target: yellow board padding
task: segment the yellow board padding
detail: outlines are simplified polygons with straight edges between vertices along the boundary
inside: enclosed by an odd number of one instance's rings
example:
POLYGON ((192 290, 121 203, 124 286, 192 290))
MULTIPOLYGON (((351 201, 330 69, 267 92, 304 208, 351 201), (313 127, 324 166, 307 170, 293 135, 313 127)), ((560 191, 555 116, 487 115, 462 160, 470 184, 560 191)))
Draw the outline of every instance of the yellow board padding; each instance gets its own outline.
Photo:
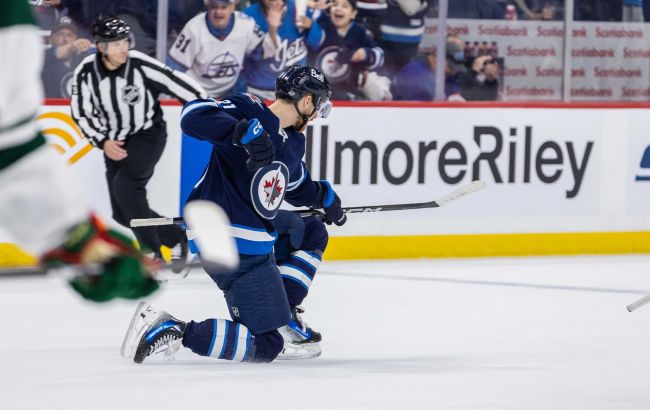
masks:
POLYGON ((31 266, 36 264, 36 259, 31 255, 21 249, 17 246, 13 244, 9 243, 0 243, 0 266, 4 266, 8 267, 15 266, 31 266))
MULTIPOLYGON (((331 237, 324 259, 331 260, 390 259, 434 258, 455 257, 492 257, 515 256, 641 253, 650 253, 650 232, 591 232, 587 233, 554 233, 508 234, 451 235, 397 236, 331 237)), ((15 245, 7 243, 0 243, 0 266, 22 266, 34 264, 35 259, 15 245)), ((168 260, 170 250, 163 247, 163 254, 168 260)))
POLYGON ((491 257, 514 256, 550 255, 650 253, 650 232, 596 232, 592 233, 550 233, 514 234, 445 235, 372 237, 331 237, 324 259, 331 260, 380 259, 440 258, 447 257, 491 257))
MULTIPOLYGON (((0 267, 32 266, 36 264, 36 258, 18 247, 19 246, 9 243, 0 243, 0 267)), ((162 245, 161 251, 164 258, 169 261, 171 257, 171 249, 162 245)))

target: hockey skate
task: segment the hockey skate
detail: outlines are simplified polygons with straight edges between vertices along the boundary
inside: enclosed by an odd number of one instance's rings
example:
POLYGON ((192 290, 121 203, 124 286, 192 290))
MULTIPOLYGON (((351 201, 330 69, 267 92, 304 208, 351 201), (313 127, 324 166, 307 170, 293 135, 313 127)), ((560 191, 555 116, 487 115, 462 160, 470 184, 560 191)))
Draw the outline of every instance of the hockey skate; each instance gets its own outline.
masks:
POLYGON ((282 352, 278 355, 277 360, 293 360, 314 358, 320 356, 322 352, 319 343, 322 339, 321 334, 310 328, 307 323, 303 321, 301 315, 305 310, 300 306, 295 306, 291 308, 291 320, 285 327, 278 329, 284 340, 284 346, 282 352))
POLYGON ((155 353, 159 353, 164 352, 165 360, 170 361, 174 359, 175 352, 179 350, 183 336, 186 327, 186 323, 178 320, 165 311, 157 310, 147 303, 143 301, 138 305, 125 336, 121 348, 121 354, 123 358, 131 359, 136 363, 142 363, 145 358, 155 353))

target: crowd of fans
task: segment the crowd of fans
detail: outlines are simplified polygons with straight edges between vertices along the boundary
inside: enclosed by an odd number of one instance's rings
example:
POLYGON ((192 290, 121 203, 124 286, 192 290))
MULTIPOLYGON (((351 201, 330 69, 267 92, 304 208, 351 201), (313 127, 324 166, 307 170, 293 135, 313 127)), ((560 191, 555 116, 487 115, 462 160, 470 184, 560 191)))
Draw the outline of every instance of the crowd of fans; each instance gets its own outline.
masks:
MULTIPOLYGON (((509 19, 532 20, 564 20, 564 0, 448 0, 449 7, 448 18, 481 19, 509 19)), ((616 21, 637 22, 650 21, 650 1, 646 0, 574 0, 574 21, 616 21)))
MULTIPOLYGON (((169 2, 168 35, 169 53, 165 61, 170 67, 187 73, 201 83, 212 97, 221 98, 230 93, 246 91, 267 99, 273 99, 273 82, 278 73, 289 65, 310 63, 323 71, 333 85, 334 100, 433 100, 435 95, 435 68, 437 64, 435 52, 421 53, 419 47, 424 31, 425 17, 435 17, 439 0, 175 0, 169 2), (216 48, 225 52, 214 55, 216 48)), ((44 34, 50 32, 43 73, 47 98, 69 97, 69 85, 73 70, 83 58, 96 51, 89 28, 98 15, 116 15, 125 20, 133 31, 133 48, 150 55, 155 55, 157 0, 32 0, 44 34)), ((469 54, 467 43, 457 37, 449 37, 446 44, 445 79, 445 94, 448 100, 498 100, 503 62, 487 48, 469 54)), ((564 18, 564 0, 448 0, 448 17, 460 19, 560 20, 564 18)), ((648 0, 575 0, 575 20, 616 21, 647 21, 650 5, 648 0)))

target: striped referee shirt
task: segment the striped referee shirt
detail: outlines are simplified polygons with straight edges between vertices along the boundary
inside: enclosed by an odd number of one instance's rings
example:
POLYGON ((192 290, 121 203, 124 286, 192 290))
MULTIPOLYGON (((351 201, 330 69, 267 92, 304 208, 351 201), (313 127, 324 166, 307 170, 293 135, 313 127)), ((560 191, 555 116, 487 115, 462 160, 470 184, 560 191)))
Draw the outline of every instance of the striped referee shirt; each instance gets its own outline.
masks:
POLYGON ((95 146, 101 148, 106 140, 125 140, 131 135, 139 131, 148 129, 155 124, 163 122, 162 112, 158 99, 159 94, 163 93, 176 97, 184 103, 199 98, 206 98, 207 94, 200 85, 186 75, 170 68, 155 59, 135 50, 130 50, 127 62, 117 69, 112 71, 105 68, 98 53, 87 57, 79 64, 74 73, 72 88, 71 105, 72 116, 90 142, 95 146))

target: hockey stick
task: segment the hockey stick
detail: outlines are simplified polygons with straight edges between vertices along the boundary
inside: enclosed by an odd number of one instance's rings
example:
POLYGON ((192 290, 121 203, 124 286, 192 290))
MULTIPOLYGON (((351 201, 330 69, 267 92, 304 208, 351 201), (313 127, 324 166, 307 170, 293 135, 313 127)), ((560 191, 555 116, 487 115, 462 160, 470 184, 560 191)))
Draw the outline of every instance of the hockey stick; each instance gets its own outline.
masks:
MULTIPOLYGON (((207 201, 194 201, 185 207, 184 217, 188 226, 196 236, 195 240, 201 250, 201 262, 193 262, 185 264, 183 268, 188 269, 202 267, 204 263, 210 265, 211 269, 226 271, 235 269, 239 263, 239 258, 234 239, 228 233, 229 221, 224 211, 214 203, 207 201)), ((50 272, 58 271, 64 274, 69 274, 73 276, 93 268, 93 264, 85 266, 77 265, 71 265, 58 269, 45 269, 41 267, 32 267, 0 269, 0 278, 35 276, 43 276, 50 272)), ((171 264, 160 264, 157 271, 171 270, 171 264)))
MULTIPOLYGON (((367 213, 404 210, 424 209, 441 207, 464 196, 484 189, 487 185, 484 181, 476 180, 453 191, 447 195, 433 201, 416 203, 396 204, 379 205, 358 207, 346 207, 342 210, 347 214, 356 213, 367 213)), ((318 210, 307 209, 297 211, 301 217, 313 216, 317 215, 322 217, 326 217, 324 213, 318 210)))
MULTIPOLYGON (((434 208, 441 207, 464 196, 484 189, 487 185, 484 181, 476 180, 453 191, 447 195, 433 201, 416 203, 396 204, 379 205, 358 207, 343 207, 344 213, 366 213, 390 211, 421 209, 434 208)), ((178 224, 183 224, 185 220, 181 217, 176 217, 172 218, 161 218, 133 219, 130 223, 131 227, 156 226, 178 224)), ((302 217, 315 216, 326 217, 323 212, 315 209, 304 209, 295 211, 302 217)))
POLYGON ((645 305, 650 302, 650 295, 648 295, 628 305, 627 304, 627 309, 630 313, 637 309, 645 305))

